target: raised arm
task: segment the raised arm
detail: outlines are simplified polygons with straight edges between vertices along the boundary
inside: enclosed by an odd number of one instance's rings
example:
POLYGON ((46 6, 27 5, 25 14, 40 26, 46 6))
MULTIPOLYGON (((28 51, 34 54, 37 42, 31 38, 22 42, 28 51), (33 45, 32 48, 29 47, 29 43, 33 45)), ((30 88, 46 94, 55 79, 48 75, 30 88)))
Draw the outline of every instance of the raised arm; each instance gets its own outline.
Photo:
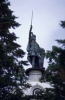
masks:
POLYGON ((31 38, 32 32, 32 25, 30 26, 29 35, 29 44, 31 42, 31 38))

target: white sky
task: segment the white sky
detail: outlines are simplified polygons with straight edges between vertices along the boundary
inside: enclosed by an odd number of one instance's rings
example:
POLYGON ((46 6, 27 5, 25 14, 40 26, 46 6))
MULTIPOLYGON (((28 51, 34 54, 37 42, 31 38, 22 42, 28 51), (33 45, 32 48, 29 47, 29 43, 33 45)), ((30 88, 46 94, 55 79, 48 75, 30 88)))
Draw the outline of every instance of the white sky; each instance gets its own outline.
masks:
MULTIPOLYGON (((20 17, 15 21, 17 21, 21 24, 23 24, 20 27, 15 29, 16 30, 10 30, 12 31, 16 32, 14 33, 20 38, 16 41, 22 46, 22 49, 26 52, 27 52, 26 49, 28 41, 29 30, 31 22, 31 17, 32 11, 33 9, 33 30, 32 30, 33 32, 36 36, 36 40, 39 45, 46 50, 51 50, 51 49, 53 45, 57 45, 58 44, 54 41, 57 39, 60 39, 65 38, 65 30, 59 25, 61 20, 65 20, 65 0, 9 0, 11 4, 11 7, 10 7, 14 13, 15 16, 20 17)), ((47 66, 47 62, 45 59, 44 67, 46 68, 47 66)), ((26 60, 27 55, 23 58, 26 60)), ((26 65, 25 69, 28 68, 26 65)))

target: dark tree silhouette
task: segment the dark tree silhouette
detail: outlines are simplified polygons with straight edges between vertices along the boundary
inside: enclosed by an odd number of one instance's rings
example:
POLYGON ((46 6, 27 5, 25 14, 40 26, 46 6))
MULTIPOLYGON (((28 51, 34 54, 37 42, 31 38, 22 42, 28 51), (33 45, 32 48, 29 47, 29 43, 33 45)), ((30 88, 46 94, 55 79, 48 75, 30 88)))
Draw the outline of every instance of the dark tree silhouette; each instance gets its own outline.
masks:
POLYGON ((23 61, 22 57, 23 58, 25 54, 25 53, 21 48, 21 46, 17 43, 16 42, 17 38, 14 32, 11 33, 10 30, 10 28, 16 29, 15 28, 20 26, 20 24, 14 20, 17 18, 14 14, 13 16, 13 11, 10 10, 9 5, 10 7, 10 2, 7 1, 9 0, 0 0, 0 100, 11 100, 11 99, 13 100, 13 98, 17 98, 18 96, 19 94, 19 96, 18 100, 19 100, 19 99, 22 95, 22 87, 25 87, 25 85, 28 86, 25 83, 25 77, 26 79, 23 67, 23 65, 27 65, 27 61, 23 61), (13 95, 12 93, 13 89, 17 90, 16 91, 13 95), (19 86, 21 86, 21 89, 19 89, 19 86), (20 94, 21 92, 21 96, 20 94))

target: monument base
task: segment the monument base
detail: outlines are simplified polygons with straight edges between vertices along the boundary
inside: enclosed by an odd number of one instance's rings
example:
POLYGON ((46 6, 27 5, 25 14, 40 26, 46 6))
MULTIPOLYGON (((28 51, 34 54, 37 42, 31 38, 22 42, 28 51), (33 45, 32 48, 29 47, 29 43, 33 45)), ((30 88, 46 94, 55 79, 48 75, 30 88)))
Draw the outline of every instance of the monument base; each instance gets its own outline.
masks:
POLYGON ((50 85, 48 83, 44 83, 44 81, 42 84, 39 80, 44 72, 44 68, 30 68, 26 70, 26 74, 28 77, 27 83, 28 83, 32 86, 30 88, 25 90, 24 93, 25 91, 25 95, 36 95, 36 92, 37 94, 40 90, 44 90, 46 88, 50 88, 50 85))

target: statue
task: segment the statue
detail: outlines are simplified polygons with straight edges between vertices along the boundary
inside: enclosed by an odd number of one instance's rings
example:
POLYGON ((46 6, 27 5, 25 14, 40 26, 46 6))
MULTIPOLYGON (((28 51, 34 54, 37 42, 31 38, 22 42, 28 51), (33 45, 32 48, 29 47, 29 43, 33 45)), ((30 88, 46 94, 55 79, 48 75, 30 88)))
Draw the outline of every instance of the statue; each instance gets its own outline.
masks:
POLYGON ((29 33, 29 39, 27 48, 28 56, 27 58, 28 60, 31 64, 33 68, 42 68, 43 67, 44 53, 45 52, 44 49, 40 48, 36 41, 36 36, 33 34, 32 29, 32 25, 31 25, 29 33))

